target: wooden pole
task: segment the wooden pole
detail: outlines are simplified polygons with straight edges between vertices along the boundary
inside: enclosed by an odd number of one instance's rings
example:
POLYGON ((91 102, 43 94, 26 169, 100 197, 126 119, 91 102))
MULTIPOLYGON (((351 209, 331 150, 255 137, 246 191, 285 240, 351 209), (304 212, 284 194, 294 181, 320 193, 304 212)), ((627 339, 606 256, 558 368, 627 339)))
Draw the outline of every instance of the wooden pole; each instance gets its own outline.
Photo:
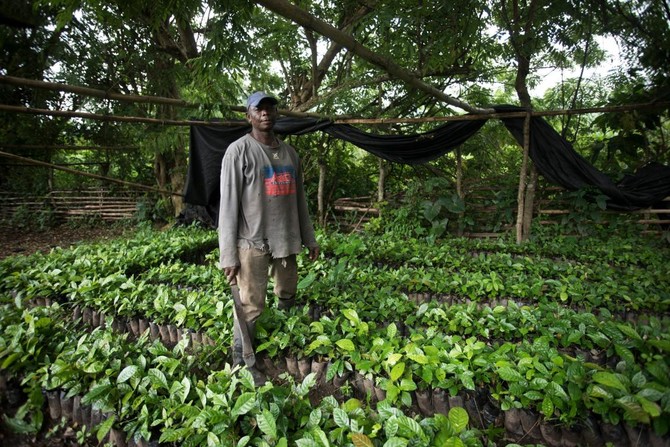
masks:
MULTIPOLYGON (((141 117, 93 114, 89 113, 31 108, 4 104, 0 104, 0 111, 19 113, 71 117, 77 117, 96 120, 144 123, 166 125, 188 126, 195 125, 233 127, 246 125, 246 122, 238 121, 175 120, 169 120, 141 117)), ((309 117, 327 120, 331 120, 336 124, 358 124, 375 125, 392 124, 396 123, 401 124, 459 121, 480 120, 527 117, 528 113, 524 111, 518 112, 447 116, 441 117, 407 118, 339 118, 311 113, 293 112, 280 110, 279 113, 286 116, 303 117, 309 117)), ((660 102, 656 103, 638 104, 597 108, 589 108, 569 110, 539 111, 531 112, 531 116, 536 117, 575 114, 606 113, 613 113, 640 110, 651 110, 670 106, 670 102, 660 102)))
POLYGON ((385 199, 385 187, 387 172, 387 162, 382 158, 378 158, 379 177, 378 182, 377 202, 383 202, 385 199))
POLYGON ((190 103, 180 99, 154 96, 134 95, 117 93, 107 90, 101 90, 85 87, 42 81, 10 76, 0 76, 0 83, 23 87, 44 89, 54 91, 63 91, 88 96, 133 103, 147 103, 169 105, 183 107, 196 107, 199 105, 190 103))
POLYGON ((526 182, 529 155, 530 133, 530 126, 531 114, 527 113, 524 123, 523 138, 524 136, 522 163, 519 178, 518 199, 516 229, 516 241, 518 245, 525 241, 526 236, 523 232, 523 227, 525 206, 524 206, 526 182))
POLYGON ((0 147, 12 149, 33 149, 56 150, 71 150, 75 151, 82 150, 135 150, 139 149, 139 146, 130 145, 108 146, 95 146, 91 145, 85 146, 51 145, 27 145, 7 144, 0 142, 0 147))
MULTIPOLYGON (((461 147, 457 145, 456 150, 456 191, 459 198, 464 202, 464 195, 462 185, 463 179, 462 162, 462 158, 461 147)), ((459 223, 457 233, 458 236, 462 236, 464 231, 463 226, 464 216, 463 212, 459 214, 458 219, 459 223)))
POLYGON ((150 192, 154 192, 176 196, 183 196, 183 194, 164 190, 157 188, 145 185, 121 180, 85 172, 72 169, 49 163, 20 156, 13 154, 0 151, 0 156, 14 160, 63 171, 77 175, 79 175, 126 186, 133 188, 150 192))
POLYGON ((229 127, 247 125, 245 122, 231 121, 224 121, 207 123, 203 121, 183 120, 159 119, 143 117, 108 115, 95 114, 83 112, 41 109, 0 104, 0 110, 16 113, 57 116, 69 118, 83 118, 104 121, 111 121, 165 125, 184 126, 188 126, 196 124, 204 124, 218 126, 227 126, 229 127))

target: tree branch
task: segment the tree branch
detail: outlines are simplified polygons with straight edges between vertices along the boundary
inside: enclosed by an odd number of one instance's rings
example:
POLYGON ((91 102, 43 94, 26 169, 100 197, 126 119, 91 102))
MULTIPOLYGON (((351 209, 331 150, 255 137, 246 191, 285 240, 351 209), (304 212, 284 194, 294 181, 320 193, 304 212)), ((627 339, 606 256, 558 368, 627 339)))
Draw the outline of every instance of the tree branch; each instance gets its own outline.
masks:
POLYGON ((409 71, 390 60, 372 51, 357 41, 350 35, 343 32, 331 25, 315 17, 307 12, 285 0, 256 0, 257 3, 278 14, 304 27, 308 28, 337 42, 360 57, 383 69, 392 75, 404 81, 411 86, 427 93, 444 102, 472 113, 492 113, 493 109, 484 109, 473 106, 450 96, 417 78, 409 71))

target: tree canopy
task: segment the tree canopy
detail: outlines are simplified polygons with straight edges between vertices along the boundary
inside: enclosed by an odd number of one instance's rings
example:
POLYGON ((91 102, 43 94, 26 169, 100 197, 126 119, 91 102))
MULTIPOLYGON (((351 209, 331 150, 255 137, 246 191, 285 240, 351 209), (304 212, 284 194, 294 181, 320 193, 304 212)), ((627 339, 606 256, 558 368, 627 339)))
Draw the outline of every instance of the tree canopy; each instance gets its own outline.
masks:
MULTIPOLYGON (((487 112, 492 104, 511 103, 539 110, 659 102, 665 105, 649 111, 556 118, 551 122, 585 154, 604 166, 633 170, 649 161, 668 162, 667 127, 670 48, 670 9, 666 0, 572 0, 564 3, 545 0, 468 0, 464 2, 318 0, 200 1, 27 0, 27 21, 1 21, 0 75, 95 88, 111 92, 183 99, 194 107, 124 102, 0 84, 5 105, 167 119, 241 118, 238 107, 252 90, 264 89, 278 96, 283 109, 332 117, 417 118, 454 115, 467 111, 487 112), (563 76, 545 91, 534 90, 550 71, 563 76), (612 67, 606 43, 615 45, 624 62, 612 67), (585 77, 583 73, 599 67, 601 75, 585 77)), ((62 145, 137 146, 136 150, 77 152, 77 160, 98 162, 99 172, 179 191, 183 188, 187 145, 186 129, 166 126, 6 113, 0 113, 0 126, 13 153, 55 163, 72 161, 72 152, 34 149, 62 145)), ((321 148, 308 157, 307 176, 316 176, 317 164, 334 165, 329 143, 308 137, 296 145, 321 148)), ((463 154, 484 153, 467 162, 478 172, 493 170, 485 154, 501 143, 490 141, 464 145, 463 154)), ((431 129, 431 123, 399 123, 373 127, 373 132, 393 134, 431 129)), ((4 190, 37 186, 5 170, 0 178, 4 190)), ((518 149, 496 152, 494 159, 518 160, 518 149)), ((434 161, 435 168, 453 172, 453 161, 434 161)), ((370 177, 370 164, 362 175, 370 177)), ((503 147, 515 147, 510 139, 503 147)))

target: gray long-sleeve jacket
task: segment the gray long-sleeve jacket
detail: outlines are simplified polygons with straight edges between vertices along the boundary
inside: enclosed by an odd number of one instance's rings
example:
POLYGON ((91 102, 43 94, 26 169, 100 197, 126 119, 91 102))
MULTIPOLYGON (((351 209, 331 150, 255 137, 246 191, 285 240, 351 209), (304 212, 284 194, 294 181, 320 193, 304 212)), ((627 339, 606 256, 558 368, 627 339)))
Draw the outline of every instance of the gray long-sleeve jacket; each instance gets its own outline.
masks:
POLYGON ((220 254, 219 267, 224 268, 239 265, 238 248, 254 248, 267 249, 275 259, 299 253, 303 246, 310 247, 318 246, 308 211, 303 184, 303 177, 300 159, 294 148, 281 141, 278 150, 262 144, 248 134, 231 144, 223 157, 220 182, 221 194, 218 225, 220 254))

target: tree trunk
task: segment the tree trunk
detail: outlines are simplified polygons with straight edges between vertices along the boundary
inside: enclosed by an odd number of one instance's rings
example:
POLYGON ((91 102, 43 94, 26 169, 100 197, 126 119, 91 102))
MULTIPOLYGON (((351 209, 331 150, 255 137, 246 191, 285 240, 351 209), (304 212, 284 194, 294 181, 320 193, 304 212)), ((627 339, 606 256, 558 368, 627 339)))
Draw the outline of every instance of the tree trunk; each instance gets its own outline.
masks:
POLYGON ((530 237, 533 217, 534 202, 537 189, 538 177, 538 172, 534 164, 531 159, 530 164, 530 178, 527 185, 525 201, 524 202, 524 208, 522 229, 522 233, 525 241, 530 237))
POLYGON ((500 11, 501 17, 510 36, 510 41, 515 53, 517 68, 515 79, 515 87, 521 106, 526 108, 527 113, 524 125, 524 137, 522 163, 519 181, 516 233, 517 244, 519 244, 528 239, 530 226, 528 219, 532 219, 532 212, 526 217, 526 212, 533 209, 534 191, 526 194, 528 168, 529 162, 530 123, 532 111, 531 98, 527 86, 527 78, 530 72, 530 64, 531 58, 538 49, 537 36, 532 32, 538 12, 542 10, 543 1, 531 0, 527 2, 520 2, 516 0, 504 1, 500 2, 500 11))
POLYGON ((525 207, 525 200, 526 182, 529 158, 528 156, 529 138, 529 132, 531 115, 529 113, 526 117, 524 124, 524 138, 522 162, 519 178, 518 200, 516 230, 516 241, 518 245, 527 239, 528 235, 523 233, 523 223, 525 207))
MULTIPOLYGON (((464 201, 464 194, 462 188, 462 179, 463 175, 462 168, 462 156, 460 146, 456 148, 456 191, 459 198, 464 201)), ((462 236, 464 232, 463 223, 463 213, 459 213, 457 235, 462 236)))
POLYGON ((385 199, 385 183, 388 170, 388 166, 385 160, 379 157, 379 171, 378 190, 377 201, 382 203, 385 199))
MULTIPOLYGON (((169 147, 156 147, 156 174, 161 189, 181 194, 184 188, 187 160, 185 143, 181 137, 160 139, 169 147)), ((152 81, 161 96, 175 98, 179 97, 174 72, 175 60, 163 55, 158 55, 155 60, 155 64, 158 69, 154 74, 152 81)), ((163 198, 171 204, 173 216, 177 217, 184 207, 183 197, 179 195, 164 195, 163 198)), ((157 110, 157 118, 175 119, 177 115, 174 107, 170 105, 160 105, 157 110)))
POLYGON ((324 229, 326 225, 325 193, 325 186, 326 182, 327 168, 326 164, 323 160, 319 160, 318 164, 319 168, 319 172, 318 195, 317 199, 318 201, 318 216, 320 224, 324 229))
MULTIPOLYGON (((174 150, 174 160, 173 167, 169 173, 171 185, 171 191, 180 193, 184 190, 186 182, 187 151, 183 136, 179 135, 177 138, 176 146, 174 150)), ((184 209, 185 205, 182 195, 171 194, 171 201, 174 211, 174 216, 179 216, 184 209)))

